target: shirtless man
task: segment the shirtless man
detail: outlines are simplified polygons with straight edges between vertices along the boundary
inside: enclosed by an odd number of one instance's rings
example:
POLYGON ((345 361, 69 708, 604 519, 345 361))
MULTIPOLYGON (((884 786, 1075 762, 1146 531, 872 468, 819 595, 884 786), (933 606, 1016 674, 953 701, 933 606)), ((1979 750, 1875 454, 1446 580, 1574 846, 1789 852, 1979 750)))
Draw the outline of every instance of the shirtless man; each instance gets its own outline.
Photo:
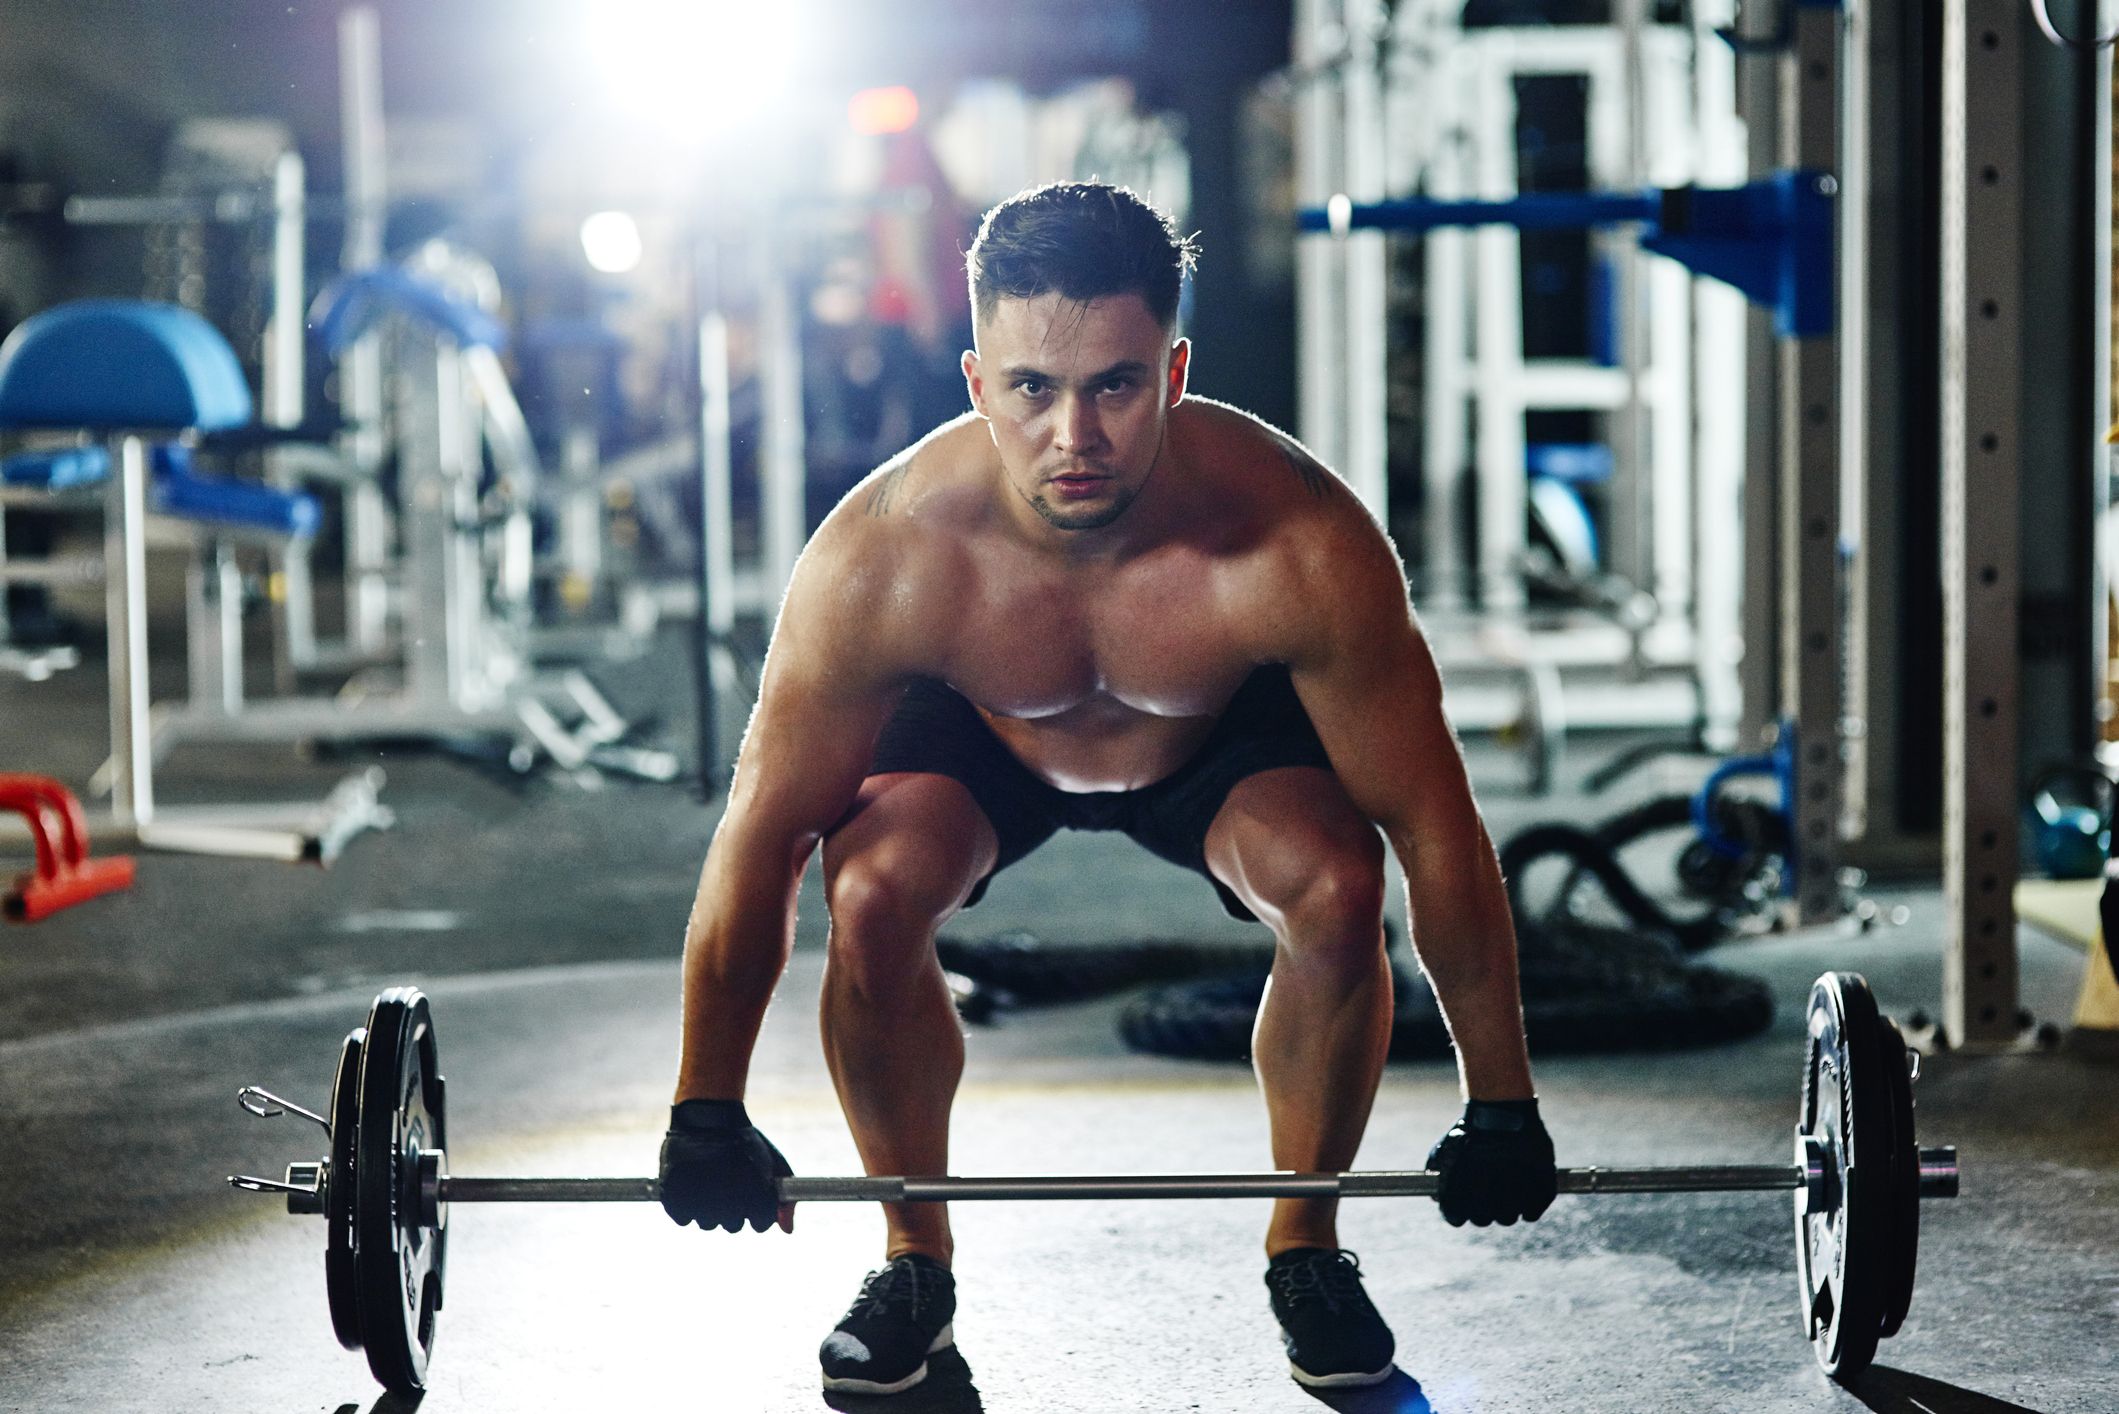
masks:
MULTIPOLYGON (((863 1163, 870 1174, 943 1175, 964 1043, 932 942, 940 925, 981 896, 991 876, 1061 828, 1119 830, 1209 880, 1232 915, 1264 921, 1277 945, 1253 1043, 1278 1170, 1343 1171, 1354 1161, 1386 1055, 1393 1007, 1384 947, 1384 841, 1404 868, 1418 953, 1454 1035, 1467 1110, 1429 1157, 1451 1223, 1535 1220, 1554 1194, 1553 1150, 1538 1117, 1523 1033, 1514 934, 1494 851, 1475 806, 1399 562, 1380 528, 1345 486, 1291 439, 1236 408, 1185 395, 1190 345, 1173 334, 1181 280, 1195 253, 1162 216, 1120 187, 1076 182, 1028 191, 990 211, 968 256, 977 346, 961 360, 974 412, 939 428, 854 488, 806 547, 784 602, 723 817, 708 854, 685 944, 683 1056, 661 1168, 664 1206, 680 1224, 791 1226, 773 1183, 789 1167, 741 1106, 750 1057, 769 997, 790 953, 798 880, 821 841, 831 928, 821 1010, 825 1054, 863 1163)), ((916 1384, 952 1335, 952 1233, 942 1204, 886 1205, 886 1262, 821 1349, 826 1388, 887 1394, 916 1384)), ((1392 1373, 1393 1339, 1339 1245, 1332 1200, 1279 1200, 1266 1233, 1267 1284, 1296 1379, 1314 1387, 1376 1383, 1392 1373)))

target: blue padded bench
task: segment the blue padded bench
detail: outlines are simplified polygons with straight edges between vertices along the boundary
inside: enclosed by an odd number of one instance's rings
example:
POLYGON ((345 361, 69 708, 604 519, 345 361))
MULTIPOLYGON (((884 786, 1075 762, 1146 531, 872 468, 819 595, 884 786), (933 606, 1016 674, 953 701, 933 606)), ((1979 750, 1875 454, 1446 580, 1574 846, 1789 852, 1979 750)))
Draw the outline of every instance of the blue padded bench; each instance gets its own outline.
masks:
MULTIPOLYGON (((157 808, 154 787, 155 754, 148 678, 145 521, 150 510, 212 526, 300 536, 316 530, 318 505, 307 496, 199 474, 177 437, 249 427, 254 407, 239 362, 224 338, 198 315, 178 307, 141 301, 97 300, 58 305, 26 319, 0 346, 0 428, 62 430, 93 437, 101 444, 12 459, 4 473, 10 480, 42 478, 44 485, 101 483, 105 501, 103 557, 109 678, 112 825, 146 845, 202 853, 328 861, 354 831, 386 826, 390 816, 375 803, 379 774, 358 772, 322 803, 157 808)), ((219 681, 225 694, 214 710, 231 714, 241 709, 240 593, 225 545, 215 544, 209 592, 198 594, 191 609, 214 613, 206 634, 191 633, 192 682, 219 681)))
POLYGON ((142 301, 90 300, 56 306, 23 321, 0 347, 0 427, 117 431, 216 430, 248 424, 252 417, 252 401, 239 364, 224 338, 198 315, 182 308, 142 301))
POLYGON ((58 492, 99 483, 107 476, 109 465, 108 449, 100 445, 82 445, 21 452, 0 460, 0 484, 50 492, 58 492))
MULTIPOLYGON (((292 538, 313 536, 321 522, 321 504, 311 495, 239 480, 205 475, 196 469, 191 449, 181 444, 155 445, 146 508, 157 514, 224 527, 292 538)), ((25 452, 0 460, 0 484, 56 492, 100 483, 107 476, 111 458, 105 445, 88 445, 25 452)))
MULTIPOLYGON (((190 310, 142 301, 91 300, 57 306, 25 320, 0 348, 0 427, 101 431, 228 430, 251 424, 251 394, 232 350, 213 327, 190 310)), ((198 474, 187 447, 167 443, 155 446, 146 505, 157 514, 296 538, 313 534, 321 519, 320 506, 306 494, 198 474)), ((0 481, 55 491, 102 482, 109 474, 111 452, 104 444, 21 453, 0 463, 0 481)))
POLYGON ((307 494, 229 478, 205 476, 195 469, 190 448, 179 444, 163 444, 154 448, 154 474, 149 487, 148 508, 158 514, 289 537, 313 536, 321 521, 321 508, 317 499, 307 494))
MULTIPOLYGON (((359 829, 387 827, 391 816, 375 801, 381 775, 369 769, 350 777, 324 801, 158 808, 154 790, 155 746, 148 677, 145 522, 150 510, 212 526, 299 536, 315 531, 318 505, 306 496, 199 474, 176 437, 249 427, 254 407, 240 365, 224 338, 196 314, 171 305, 102 299, 60 305, 25 320, 0 346, 0 428, 67 430, 101 443, 12 458, 0 471, 10 481, 101 485, 104 501, 104 565, 111 748, 111 826, 147 846, 199 853, 328 862, 359 829)), ((202 683, 218 682, 222 694, 211 710, 233 716, 242 706, 241 594, 234 560, 217 537, 189 596, 188 635, 195 700, 202 683)))
POLYGON ((1613 477, 1614 457, 1610 446, 1601 444, 1534 443, 1526 446, 1526 470, 1530 477, 1557 481, 1574 485, 1608 483, 1613 477))
POLYGON ((334 354, 342 353, 391 313, 403 313, 445 334, 462 347, 504 350, 507 342, 506 327, 491 314, 432 279, 395 266, 383 266, 341 277, 323 290, 314 301, 308 318, 325 348, 334 354))

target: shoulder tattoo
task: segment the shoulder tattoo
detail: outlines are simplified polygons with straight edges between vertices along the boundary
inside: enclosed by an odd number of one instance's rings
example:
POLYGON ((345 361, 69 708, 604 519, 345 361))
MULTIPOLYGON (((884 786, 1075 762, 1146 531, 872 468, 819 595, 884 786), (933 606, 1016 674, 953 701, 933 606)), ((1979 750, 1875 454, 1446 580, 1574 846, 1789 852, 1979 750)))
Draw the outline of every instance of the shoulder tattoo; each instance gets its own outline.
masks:
POLYGON ((1289 466, 1312 496, 1321 498, 1325 493, 1330 474, 1325 468, 1292 440, 1276 438, 1276 443, 1289 466))
POLYGON ((910 467, 910 457, 884 472, 866 498, 864 509, 869 516, 879 518, 889 514, 892 502, 910 467))

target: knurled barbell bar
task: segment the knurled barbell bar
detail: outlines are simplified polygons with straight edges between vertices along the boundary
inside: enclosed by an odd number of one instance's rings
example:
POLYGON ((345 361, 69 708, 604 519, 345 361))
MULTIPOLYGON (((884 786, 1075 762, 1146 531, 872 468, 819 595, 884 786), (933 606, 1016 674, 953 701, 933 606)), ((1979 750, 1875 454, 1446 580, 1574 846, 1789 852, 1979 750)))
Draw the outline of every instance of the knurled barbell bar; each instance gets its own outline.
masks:
MULTIPOLYGON (((378 996, 366 1022, 343 1042, 327 1115, 310 1111, 255 1086, 239 1091, 239 1103, 256 1116, 295 1112, 325 1128, 330 1140, 325 1159, 290 1165, 284 1180, 232 1175, 236 1188, 286 1195, 289 1211, 327 1218, 326 1281, 334 1332, 347 1349, 365 1349, 372 1372, 388 1389, 408 1393, 423 1388, 442 1298, 448 1208, 459 1202, 659 1202, 659 1183, 653 1178, 469 1177, 447 1172, 444 1091, 429 1004, 415 988, 394 988, 378 996)), ((1562 1169, 1558 1191, 1571 1194, 1792 1191, 1803 1318, 1816 1357, 1825 1372, 1845 1382, 1869 1364, 1879 1340, 1896 1333, 1908 1313, 1916 1261, 1920 1200, 1958 1194, 1955 1149, 1917 1147, 1911 1088, 1918 1062, 1857 973, 1825 973, 1811 990, 1807 1050, 1792 1164, 1562 1169)), ((1428 1171, 1214 1175, 783 1178, 778 1191, 783 1203, 1433 1196, 1440 1176, 1428 1171)))

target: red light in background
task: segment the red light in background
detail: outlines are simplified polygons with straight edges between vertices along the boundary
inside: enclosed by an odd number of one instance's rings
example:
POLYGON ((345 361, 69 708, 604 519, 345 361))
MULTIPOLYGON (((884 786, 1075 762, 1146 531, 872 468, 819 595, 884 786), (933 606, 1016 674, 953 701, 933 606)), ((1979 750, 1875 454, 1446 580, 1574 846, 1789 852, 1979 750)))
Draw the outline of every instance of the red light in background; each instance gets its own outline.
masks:
POLYGON ((858 91, 849 101, 848 119, 851 130, 860 135, 881 135, 906 131, 916 123, 919 115, 919 103, 916 95, 909 87, 891 86, 858 91))

